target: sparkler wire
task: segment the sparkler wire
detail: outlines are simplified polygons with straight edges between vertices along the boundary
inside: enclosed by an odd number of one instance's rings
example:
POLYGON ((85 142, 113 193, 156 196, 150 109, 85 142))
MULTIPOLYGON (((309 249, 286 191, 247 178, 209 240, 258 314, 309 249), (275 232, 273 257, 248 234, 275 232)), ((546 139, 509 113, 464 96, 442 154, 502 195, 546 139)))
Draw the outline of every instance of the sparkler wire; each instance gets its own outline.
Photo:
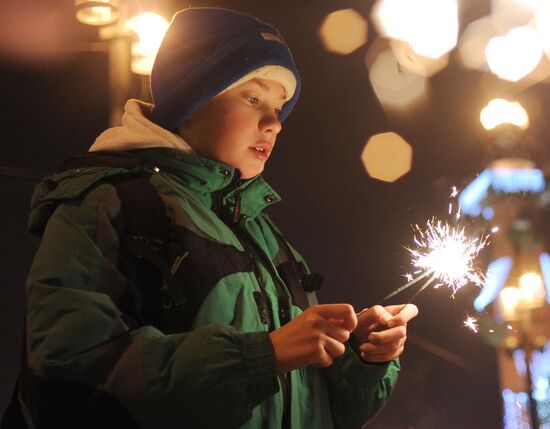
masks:
MULTIPOLYGON (((404 304, 401 308, 394 316, 394 317, 398 315, 407 305, 411 304, 415 297, 417 296, 429 286, 435 280, 436 280, 437 275, 434 275, 428 279, 419 289, 409 300, 408 302, 404 304)), ((416 280, 417 281, 421 280, 420 279, 420 275, 416 280)), ((425 273, 427 275, 428 273, 429 272, 425 273)), ((424 277, 426 276, 421 276, 424 277)))
POLYGON ((428 270, 422 274, 414 278, 408 282, 392 292, 387 295, 378 302, 380 303, 396 295, 402 291, 417 283, 419 281, 431 274, 428 270))

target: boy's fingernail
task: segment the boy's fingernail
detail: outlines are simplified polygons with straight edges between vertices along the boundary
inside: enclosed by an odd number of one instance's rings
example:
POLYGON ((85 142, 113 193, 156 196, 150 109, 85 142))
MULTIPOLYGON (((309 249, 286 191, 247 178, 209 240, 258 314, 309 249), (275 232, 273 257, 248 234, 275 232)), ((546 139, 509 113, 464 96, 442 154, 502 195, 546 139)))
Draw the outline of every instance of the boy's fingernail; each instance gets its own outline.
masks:
POLYGON ((393 327, 395 324, 395 322, 393 318, 392 317, 388 317, 385 321, 385 325, 389 328, 393 327))

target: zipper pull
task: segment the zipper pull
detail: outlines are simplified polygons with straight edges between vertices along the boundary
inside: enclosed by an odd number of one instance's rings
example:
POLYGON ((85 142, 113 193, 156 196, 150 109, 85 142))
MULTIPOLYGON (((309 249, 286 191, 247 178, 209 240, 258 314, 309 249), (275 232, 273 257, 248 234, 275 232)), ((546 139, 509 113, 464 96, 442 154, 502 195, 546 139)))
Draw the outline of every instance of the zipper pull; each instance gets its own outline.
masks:
POLYGON ((238 223, 240 219, 241 205, 241 199, 239 190, 237 189, 236 191, 234 208, 233 213, 233 221, 232 219, 233 224, 237 224, 238 223))

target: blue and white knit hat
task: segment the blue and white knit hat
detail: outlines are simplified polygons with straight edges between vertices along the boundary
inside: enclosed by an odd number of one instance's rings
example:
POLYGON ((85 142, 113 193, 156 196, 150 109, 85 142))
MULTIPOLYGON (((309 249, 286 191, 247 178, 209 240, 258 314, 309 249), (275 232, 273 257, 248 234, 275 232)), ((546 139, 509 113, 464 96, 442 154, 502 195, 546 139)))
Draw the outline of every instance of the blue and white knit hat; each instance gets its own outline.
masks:
POLYGON ((197 109, 217 95, 253 78, 261 78, 273 80, 281 83, 285 90, 287 99, 278 118, 282 121, 287 117, 297 100, 300 90, 300 77, 289 49, 281 34, 273 27, 251 16, 235 11, 218 8, 189 8, 175 14, 157 54, 151 75, 151 91, 153 99, 152 120, 166 129, 175 130, 197 109))

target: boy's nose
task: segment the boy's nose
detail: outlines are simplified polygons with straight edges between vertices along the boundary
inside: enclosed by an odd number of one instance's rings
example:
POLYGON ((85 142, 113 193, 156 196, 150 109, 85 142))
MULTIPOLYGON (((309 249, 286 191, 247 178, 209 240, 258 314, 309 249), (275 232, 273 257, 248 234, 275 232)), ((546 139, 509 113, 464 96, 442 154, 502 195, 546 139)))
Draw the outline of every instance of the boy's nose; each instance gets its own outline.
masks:
POLYGON ((275 113, 270 114, 265 114, 260 123, 260 129, 262 132, 269 133, 277 134, 282 130, 282 125, 275 113))

